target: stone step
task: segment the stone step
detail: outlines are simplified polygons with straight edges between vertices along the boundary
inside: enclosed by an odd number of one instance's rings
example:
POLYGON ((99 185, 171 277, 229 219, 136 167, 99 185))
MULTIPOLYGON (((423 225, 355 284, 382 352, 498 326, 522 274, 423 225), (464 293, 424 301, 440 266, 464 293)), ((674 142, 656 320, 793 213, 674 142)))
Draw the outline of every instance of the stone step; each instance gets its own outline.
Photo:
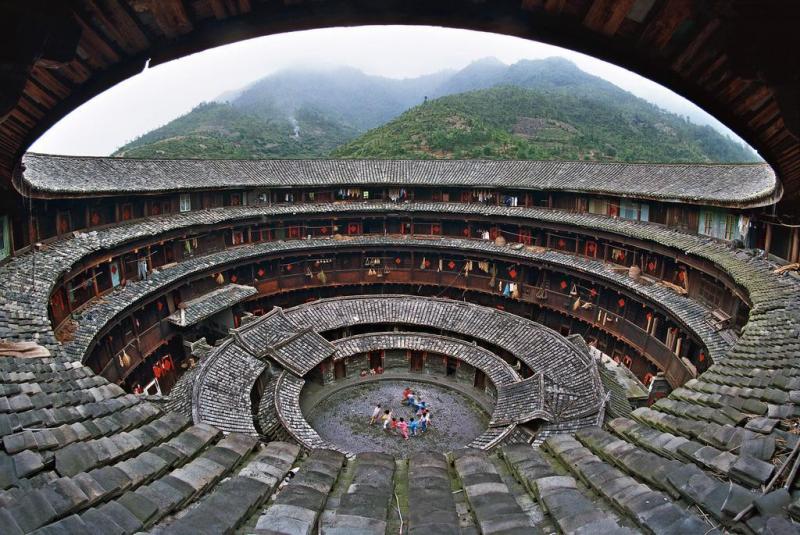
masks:
POLYGON ((439 453, 428 452, 409 459, 408 478, 408 512, 407 519, 409 535, 421 535, 429 533, 435 533, 444 535, 451 534, 457 535, 459 531, 458 515, 452 493, 448 462, 445 456, 439 453))
POLYGON ((534 483, 538 498, 545 508, 547 512, 555 521, 561 533, 576 534, 604 532, 619 534, 635 534, 635 531, 619 525, 617 519, 603 512, 590 500, 579 491, 575 479, 568 476, 550 476, 537 479, 534 483))
POLYGON ((117 462, 145 450, 153 443, 173 436, 186 426, 186 418, 171 413, 151 421, 129 432, 123 432, 107 437, 72 443, 65 447, 55 452, 55 470, 61 476, 72 476, 82 472, 117 462))
POLYGON ((342 535, 354 533, 383 535, 386 530, 388 509, 393 499, 395 462, 390 454, 366 452, 357 454, 355 458, 355 466, 352 479, 346 491, 340 498, 332 514, 322 519, 319 531, 320 535, 342 535))
POLYGON ((346 457, 337 451, 320 449, 312 451, 308 458, 304 461, 296 475, 277 495, 268 508, 259 518, 253 533, 261 535, 293 534, 302 535, 310 535, 316 527, 317 521, 325 506, 328 496, 338 477, 346 457))
MULTIPOLYGON (((530 494, 542 504, 548 516, 545 520, 551 519, 562 533, 586 533, 597 527, 599 531, 627 533, 634 533, 627 527, 622 525, 622 521, 617 515, 598 504, 599 497, 588 491, 582 492, 573 478, 567 476, 559 476, 553 466, 543 456, 540 449, 523 444, 505 445, 501 450, 504 459, 518 480, 522 482, 530 494), (564 506, 573 502, 575 507, 564 506), (572 482, 558 477, 566 477, 572 482)), ((544 531, 549 531, 549 526, 545 522, 540 523, 544 531)))
MULTIPOLYGON (((156 525, 151 531, 152 535, 169 534, 208 534, 231 533, 242 524, 262 505, 291 467, 299 451, 295 446, 272 443, 259 450, 236 475, 215 486, 213 491, 190 507, 176 519, 156 525)), ((224 463, 237 463, 255 447, 258 441, 249 435, 231 434, 203 455, 224 463)))
POLYGON ((478 450, 459 450, 452 453, 455 468, 481 533, 525 534, 535 533, 535 527, 529 515, 524 511, 511 492, 484 451, 478 450))
POLYGON ((556 457, 587 485, 635 522, 640 527, 647 532, 656 534, 719 533, 719 531, 684 508, 677 505, 665 494, 654 490, 605 462, 574 438, 566 435, 549 436, 543 446, 556 457))
MULTIPOLYGON (((750 431, 739 428, 738 439, 730 441, 727 449, 736 449, 737 454, 693 441, 679 438, 667 433, 660 434, 647 426, 631 420, 617 419, 609 422, 609 427, 619 435, 659 455, 692 462, 704 469, 718 473, 751 488, 757 488, 765 485, 772 475, 774 467, 769 461, 775 451, 775 439, 771 437, 758 436, 750 431), (766 456, 766 460, 759 458, 766 456)), ((717 433, 730 438, 735 432, 732 426, 717 426, 717 433)))
POLYGON ((576 438, 598 455, 640 480, 648 482, 652 487, 660 489, 676 499, 681 497, 694 504, 720 522, 728 526, 732 526, 732 518, 740 511, 752 503, 756 497, 754 493, 735 483, 720 481, 702 470, 703 466, 676 460, 668 460, 656 454, 636 447, 600 429, 582 431, 576 434, 576 438))
MULTIPOLYGON (((71 476, 57 477, 39 488, 18 492, 13 498, 6 501, 5 506, 9 514, 25 525, 31 527, 39 527, 71 514, 78 513, 95 504, 112 498, 148 480, 158 476, 179 460, 177 454, 170 463, 151 451, 145 451, 136 456, 116 464, 78 473, 71 476), (48 503, 47 515, 39 515, 38 522, 29 514, 37 515, 36 509, 30 508, 42 498, 48 503)), ((159 437, 166 439, 186 426, 187 420, 177 415, 168 415, 159 420, 160 425, 153 427, 162 433, 159 437)))

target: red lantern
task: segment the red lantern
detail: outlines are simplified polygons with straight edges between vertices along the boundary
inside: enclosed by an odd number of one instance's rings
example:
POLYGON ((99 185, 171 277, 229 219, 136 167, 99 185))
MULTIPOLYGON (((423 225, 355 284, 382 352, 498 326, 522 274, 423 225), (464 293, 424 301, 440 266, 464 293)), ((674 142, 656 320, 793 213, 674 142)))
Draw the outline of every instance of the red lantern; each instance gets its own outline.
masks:
POLYGON ((646 318, 648 322, 652 320, 653 316, 652 317, 652 313, 648 312, 646 315, 646 318))
POLYGON ((517 272, 515 268, 511 268, 509 271, 509 274, 510 278, 515 279, 517 276, 517 272))
POLYGON ((560 287, 563 291, 564 290, 567 288, 568 284, 565 280, 562 280, 560 283, 560 287))
POLYGON ((651 272, 655 271, 656 267, 656 262, 654 261, 649 261, 647 265, 648 270, 651 272))
POLYGON ((448 268, 452 270, 455 269, 456 265, 454 261, 451 260, 448 264, 448 268))
POLYGON ((263 277, 265 274, 265 270, 262 268, 261 268, 257 271, 257 275, 260 277, 263 277))
POLYGON ((320 230, 321 234, 326 235, 328 232, 328 228, 326 226, 322 226, 320 230))
POLYGON ((433 225, 431 230, 432 232, 432 234, 439 234, 440 232, 440 226, 438 225, 433 225))
POLYGON ((92 226, 98 225, 100 222, 100 216, 98 212, 92 212, 90 220, 92 226))
POLYGON ((589 255, 593 255, 595 254, 596 246, 594 242, 588 242, 587 245, 587 251, 589 255))
POLYGON ((559 239, 557 243, 558 248, 562 249, 565 248, 566 244, 566 243, 564 239, 559 239))
POLYGON ((618 301, 618 305, 621 309, 622 308, 625 306, 625 300, 622 298, 621 297, 618 301))
POLYGON ((591 288, 589 292, 591 297, 594 298, 596 297, 598 293, 596 289, 595 288, 591 288))
POLYGON ((156 306, 157 310, 160 312, 162 311, 164 306, 163 302, 159 301, 157 301, 156 306))
POLYGON ((425 269, 430 268, 431 264, 430 260, 425 259, 427 260, 424 261, 424 267, 427 268, 425 269))
POLYGON ((350 224, 348 227, 348 233, 351 234, 356 234, 358 231, 358 225, 356 224, 350 224))
POLYGON ((286 269, 287 271, 291 271, 293 270, 293 266, 291 263, 286 265, 286 269))
POLYGON ((654 377, 653 375, 654 374, 648 373, 644 375, 643 382, 646 387, 647 386, 651 383, 654 377))
POLYGON ((705 359, 705 355, 704 352, 701 351, 698 357, 698 361, 702 363, 705 359))
POLYGON ((467 237, 471 234, 470 233, 468 228, 464 228, 462 232, 462 234, 466 237, 467 237))
POLYGON ((110 271, 112 274, 116 274, 118 270, 116 265, 114 264, 112 264, 110 270, 110 271))
POLYGON ((230 277, 230 281, 233 283, 236 283, 238 279, 239 278, 235 275, 233 275, 230 277))
POLYGON ((394 261, 396 265, 400 265, 402 262, 401 258, 397 257, 394 261))

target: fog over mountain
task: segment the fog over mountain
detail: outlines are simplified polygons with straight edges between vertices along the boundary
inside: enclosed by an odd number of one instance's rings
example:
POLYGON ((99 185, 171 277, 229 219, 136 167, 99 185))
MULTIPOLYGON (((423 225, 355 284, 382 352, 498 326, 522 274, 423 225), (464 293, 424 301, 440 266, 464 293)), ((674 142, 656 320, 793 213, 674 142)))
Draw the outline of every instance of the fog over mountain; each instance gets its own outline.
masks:
MULTIPOLYGON (((584 72, 565 58, 554 57, 541 60, 522 60, 509 66, 492 57, 477 61, 458 71, 446 70, 420 77, 397 79, 368 75, 352 67, 322 69, 296 68, 280 71, 238 90, 232 90, 120 148, 115 154, 128 157, 267 158, 376 157, 488 157, 618 159, 637 162, 674 157, 675 161, 753 161, 756 157, 752 151, 707 127, 698 126, 659 108, 601 78, 584 72), (471 147, 452 146, 443 151, 411 150, 389 154, 383 149, 370 152, 383 141, 405 142, 418 133, 396 129, 387 138, 386 129, 394 119, 413 109, 419 123, 429 109, 442 113, 441 97, 449 98, 444 108, 455 106, 464 125, 472 119, 490 122, 485 133, 486 143, 471 147), (492 94, 486 94, 495 113, 502 108, 503 119, 491 118, 473 92, 502 87, 519 88, 508 108, 492 94), (552 137, 531 134, 519 125, 542 125, 548 121, 559 122, 562 133, 552 137), (597 125, 598 114, 582 114, 579 110, 602 109, 608 125, 597 125), (524 144, 523 149, 510 151, 493 146, 492 137, 497 144, 524 144), (369 132, 368 141, 358 145, 359 137, 369 132), (615 120, 620 132, 612 132, 615 120), (436 106, 419 108, 426 102, 436 106), (646 144, 663 145, 663 150, 646 144), (350 150, 341 148, 350 142, 350 150)), ((440 131, 439 123, 431 122, 425 128, 440 131)))

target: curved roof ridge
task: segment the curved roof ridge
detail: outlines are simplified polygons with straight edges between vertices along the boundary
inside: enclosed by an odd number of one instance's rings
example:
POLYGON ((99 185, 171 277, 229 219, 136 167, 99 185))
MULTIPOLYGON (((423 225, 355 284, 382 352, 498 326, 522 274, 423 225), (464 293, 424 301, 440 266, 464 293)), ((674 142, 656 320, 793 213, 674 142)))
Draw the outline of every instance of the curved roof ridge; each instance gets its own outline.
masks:
POLYGON ((762 206, 774 203, 782 196, 783 189, 772 168, 767 163, 639 163, 541 160, 462 160, 298 159, 294 160, 192 159, 131 159, 111 157, 50 155, 27 153, 14 183, 22 193, 35 197, 81 197, 138 193, 149 194, 196 190, 304 187, 331 187, 360 185, 468 187, 542 190, 612 195, 634 198, 745 208, 762 206))

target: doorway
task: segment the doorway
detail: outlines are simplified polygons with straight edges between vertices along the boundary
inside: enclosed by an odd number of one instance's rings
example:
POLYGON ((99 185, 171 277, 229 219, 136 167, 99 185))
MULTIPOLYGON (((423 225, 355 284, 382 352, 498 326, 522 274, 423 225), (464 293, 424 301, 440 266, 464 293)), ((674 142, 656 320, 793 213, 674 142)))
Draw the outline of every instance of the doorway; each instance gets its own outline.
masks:
POLYGON ((423 370, 424 362, 424 357, 423 352, 419 351, 412 351, 410 357, 410 372, 420 372, 423 370))
POLYGON ((342 379, 346 377, 346 366, 344 360, 339 360, 334 363, 334 380, 342 379))

